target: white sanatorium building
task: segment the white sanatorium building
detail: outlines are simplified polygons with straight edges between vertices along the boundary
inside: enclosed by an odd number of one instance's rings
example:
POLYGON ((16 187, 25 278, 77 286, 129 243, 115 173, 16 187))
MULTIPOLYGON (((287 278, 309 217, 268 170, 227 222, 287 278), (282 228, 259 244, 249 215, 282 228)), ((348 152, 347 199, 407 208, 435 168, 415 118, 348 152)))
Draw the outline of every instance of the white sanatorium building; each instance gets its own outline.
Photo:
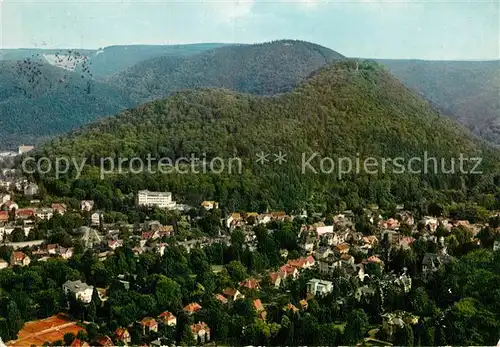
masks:
POLYGON ((172 209, 176 207, 176 202, 172 200, 172 192, 152 192, 147 190, 143 190, 138 192, 138 205, 149 206, 154 206, 162 208, 172 209))

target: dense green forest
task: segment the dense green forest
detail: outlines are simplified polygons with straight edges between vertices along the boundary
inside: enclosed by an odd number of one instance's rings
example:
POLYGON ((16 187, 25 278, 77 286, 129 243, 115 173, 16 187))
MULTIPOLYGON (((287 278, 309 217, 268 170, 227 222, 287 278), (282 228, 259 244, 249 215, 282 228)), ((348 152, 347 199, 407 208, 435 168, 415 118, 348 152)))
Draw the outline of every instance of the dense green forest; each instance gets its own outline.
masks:
POLYGON ((380 60, 380 62, 387 66, 393 74, 409 87, 414 89, 446 114, 464 125, 476 134, 493 143, 500 145, 500 61, 469 62, 451 61, 388 60, 380 60))
POLYGON ((0 147, 14 147, 21 143, 30 143, 77 128, 98 118, 110 115, 152 99, 164 97, 181 89, 203 87, 222 87, 237 91, 259 94, 272 94, 291 90, 314 70, 336 59, 343 58, 340 54, 323 47, 302 41, 279 41, 260 45, 242 45, 217 48, 220 44, 209 44, 153 47, 147 46, 125 46, 109 47, 86 62, 86 70, 73 72, 58 68, 29 57, 19 61, 0 61, 0 147), (103 79, 99 77, 128 67, 141 59, 147 59, 150 55, 161 56, 152 60, 148 60, 118 74, 103 79))
POLYGON ((142 101, 151 100, 165 97, 178 90, 195 88, 212 87, 224 88, 240 92, 261 95, 272 95, 292 90, 305 78, 311 73, 326 64, 344 57, 338 53, 324 47, 303 41, 284 40, 261 44, 224 47, 196 55, 174 58, 166 56, 148 60, 110 77, 109 82, 130 92, 134 99, 142 101))
POLYGON ((108 84, 93 80, 86 75, 69 71, 32 60, 20 61, 0 61, 0 147, 9 146, 24 143, 34 143, 45 137, 62 133, 92 121, 99 117, 116 113, 135 104, 126 93, 108 84))
MULTIPOLYGON (((101 158, 164 157, 174 159, 193 155, 210 160, 216 156, 227 158, 240 157, 243 162, 242 173, 156 174, 144 173, 136 174, 108 175, 101 181, 97 167, 87 166, 83 176, 75 181, 74 172, 61 179, 41 177, 46 189, 54 195, 94 199, 103 208, 119 210, 138 189, 167 190, 185 202, 198 204, 201 200, 214 199, 231 209, 256 210, 262 211, 268 208, 298 210, 307 207, 317 210, 363 207, 368 203, 377 203, 385 207, 396 202, 416 206, 431 201, 450 203, 478 202, 486 208, 498 208, 498 153, 472 137, 466 130, 448 120, 430 107, 426 101, 406 88, 381 66, 373 62, 348 61, 332 64, 317 72, 295 90, 279 97, 259 97, 218 89, 192 90, 178 93, 164 100, 155 101, 113 117, 105 119, 76 132, 53 140, 36 153, 41 156, 88 157, 88 163, 98 166, 101 158), (390 163, 385 173, 371 174, 363 172, 338 177, 337 172, 315 173, 309 170, 301 174, 302 154, 318 153, 318 158, 368 158, 422 157, 426 151, 430 157, 444 158, 446 169, 462 154, 468 157, 483 157, 480 175, 443 174, 440 164, 437 171, 424 174, 392 173, 390 163), (287 162, 281 165, 273 161, 263 166, 254 160, 260 151, 273 154, 282 151, 287 154, 287 162)), ((317 169, 319 160, 312 160, 317 169)))

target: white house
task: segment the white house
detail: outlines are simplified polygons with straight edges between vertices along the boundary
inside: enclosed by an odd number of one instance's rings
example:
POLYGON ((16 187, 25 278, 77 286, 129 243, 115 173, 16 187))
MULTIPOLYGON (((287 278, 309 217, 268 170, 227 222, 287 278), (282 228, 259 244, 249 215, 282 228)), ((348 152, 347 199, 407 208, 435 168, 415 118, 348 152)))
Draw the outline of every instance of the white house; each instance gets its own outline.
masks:
POLYGON ((82 200, 81 203, 81 210, 84 211, 91 211, 93 209, 94 205, 94 201, 90 200, 82 200))
POLYGON ((33 196, 39 193, 39 189, 38 185, 34 183, 29 183, 24 189, 24 195, 27 196, 33 196))
POLYGON ((201 204, 202 208, 203 207, 207 210, 218 209, 218 202, 214 201, 203 201, 201 204))
POLYGON ((51 208, 40 208, 35 210, 35 217, 36 217, 43 220, 48 220, 52 218, 53 216, 54 210, 51 208))
POLYGON ((79 280, 75 281, 66 281, 63 285, 63 290, 66 295, 70 294, 74 296, 78 300, 84 303, 90 303, 92 299, 93 290, 94 290, 93 286, 90 286, 84 283, 79 280))
POLYGON ((102 212, 96 212, 91 215, 91 222, 92 226, 100 226, 101 220, 103 217, 102 212))
POLYGON ((307 284, 307 292, 312 294, 315 295, 325 295, 332 292, 333 290, 333 284, 332 282, 318 279, 311 279, 307 284))
POLYGON ((147 190, 143 190, 138 192, 137 201, 138 205, 147 206, 153 206, 163 208, 175 208, 176 202, 172 200, 172 192, 152 192, 147 190))

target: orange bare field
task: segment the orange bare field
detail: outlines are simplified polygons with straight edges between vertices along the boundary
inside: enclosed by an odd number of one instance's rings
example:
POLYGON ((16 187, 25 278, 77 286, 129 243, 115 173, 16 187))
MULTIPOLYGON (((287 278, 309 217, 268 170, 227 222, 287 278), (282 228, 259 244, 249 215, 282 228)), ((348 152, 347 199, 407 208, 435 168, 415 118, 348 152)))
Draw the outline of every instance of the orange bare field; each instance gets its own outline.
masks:
POLYGON ((19 332, 17 340, 7 342, 7 346, 11 347, 28 347, 32 345, 40 346, 45 342, 54 342, 58 340, 63 340, 64 334, 68 333, 72 333, 75 335, 80 331, 85 329, 77 325, 77 323, 68 319, 63 315, 57 315, 41 320, 29 322, 25 323, 21 331, 19 332))

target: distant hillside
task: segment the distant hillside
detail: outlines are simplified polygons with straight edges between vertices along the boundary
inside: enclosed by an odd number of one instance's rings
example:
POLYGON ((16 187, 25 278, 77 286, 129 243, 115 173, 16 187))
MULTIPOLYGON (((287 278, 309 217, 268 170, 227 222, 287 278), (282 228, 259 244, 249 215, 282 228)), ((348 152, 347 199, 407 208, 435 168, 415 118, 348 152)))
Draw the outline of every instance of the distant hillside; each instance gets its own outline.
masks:
POLYGON ((463 124, 476 134, 488 141, 500 145, 500 61, 468 62, 437 61, 401 60, 379 60, 389 68, 391 72, 408 86, 414 89, 448 115, 463 124))
POLYGON ((111 77, 108 81, 113 84, 129 91, 133 99, 143 101, 151 100, 164 97, 178 90, 196 88, 211 87, 226 88, 231 90, 259 95, 270 95, 290 91, 312 72, 330 62, 345 58, 340 54, 321 46, 302 41, 283 40, 261 44, 224 47, 196 55, 184 57, 159 57, 140 63, 129 69, 111 77))
MULTIPOLYGON (((98 172, 88 167, 84 177, 80 180, 43 178, 44 184, 53 194, 73 194, 79 198, 92 198, 104 208, 118 207, 123 203, 111 198, 118 189, 121 194, 135 193, 138 189, 169 190, 191 204, 210 197, 233 209, 260 210, 271 208, 297 210, 313 204, 322 208, 360 207, 369 202, 384 206, 397 201, 418 204, 422 201, 465 201, 474 195, 499 193, 489 173, 499 155, 476 140, 464 129, 437 113, 422 98, 411 92, 376 63, 346 61, 323 68, 292 92, 273 98, 247 95, 219 89, 194 90, 177 93, 164 100, 155 101, 113 117, 104 119, 69 135, 60 137, 38 151, 38 155, 76 155, 94 158, 96 165, 102 157, 167 157, 173 159, 194 154, 199 157, 243 158, 244 168, 242 173, 203 174, 167 174, 111 175, 100 181, 98 172), (354 173, 338 178, 337 171, 321 174, 301 171, 302 156, 317 153, 319 158, 397 158, 422 157, 425 151, 439 158, 458 158, 461 152, 469 157, 484 156, 482 176, 396 174, 389 170, 380 174, 354 173), (254 160, 259 152, 268 153, 270 162, 263 166, 254 160), (279 151, 286 154, 286 163, 280 165, 273 160, 279 151)), ((313 160, 312 165, 320 171, 319 160, 313 160)))
POLYGON ((167 96, 176 91, 189 88, 208 87, 222 87, 238 91, 262 95, 285 92, 294 88, 315 69, 343 56, 324 47, 301 41, 279 41, 274 43, 223 47, 196 54, 220 44, 208 44, 173 46, 119 46, 107 48, 91 57, 87 72, 73 73, 41 63, 40 58, 17 61, 0 61, 0 140, 0 147, 15 147, 21 142, 28 143, 70 130, 97 118, 113 114, 146 101, 167 96), (95 79, 96 75, 110 73, 151 54, 163 54, 164 56, 142 62, 127 70, 103 80, 95 79))
POLYGON ((95 52, 89 57, 92 64, 92 73, 96 78, 100 78, 120 72, 138 63, 155 57, 168 56, 187 56, 200 53, 205 51, 214 49, 219 47, 228 46, 228 44, 216 43, 202 43, 200 44, 174 45, 157 46, 143 45, 109 46, 95 52))
POLYGON ((84 78, 79 74, 45 64, 32 64, 20 63, 16 61, 0 61, 0 147, 4 148, 8 147, 12 148, 19 143, 34 143, 45 137, 55 135, 75 128, 94 120, 99 117, 116 113, 134 104, 125 93, 108 84, 84 78))
POLYGON ((91 72, 94 78, 101 78, 124 70, 142 61, 161 56, 187 56, 224 46, 228 46, 231 44, 215 43, 202 43, 198 44, 174 45, 121 45, 105 47, 97 50, 87 49, 0 49, 0 60, 11 60, 36 59, 49 64, 56 65, 54 57, 57 56, 63 58, 68 56, 77 54, 88 58, 91 66, 91 72))

